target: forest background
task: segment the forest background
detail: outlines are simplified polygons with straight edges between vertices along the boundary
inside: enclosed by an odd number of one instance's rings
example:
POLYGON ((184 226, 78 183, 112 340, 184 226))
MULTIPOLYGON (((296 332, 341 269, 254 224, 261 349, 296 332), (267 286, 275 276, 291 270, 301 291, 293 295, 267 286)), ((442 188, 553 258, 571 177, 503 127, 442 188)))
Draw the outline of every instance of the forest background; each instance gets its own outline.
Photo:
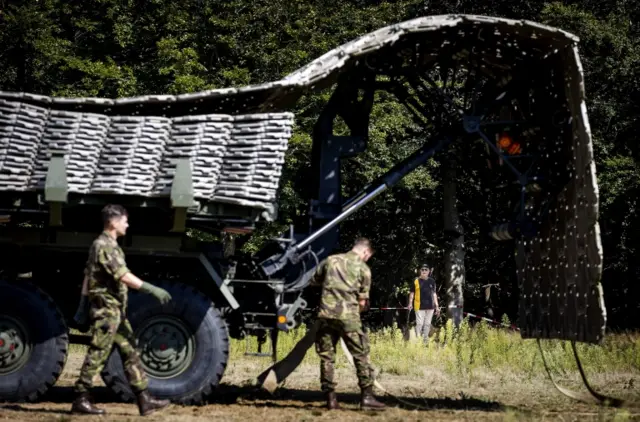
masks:
MULTIPOLYGON (((640 258, 640 220, 636 204, 640 196, 639 145, 635 139, 640 130, 640 5, 639 1, 599 0, 552 2, 529 0, 514 2, 492 0, 394 1, 343 0, 339 2, 316 0, 166 0, 0 1, 0 90, 28 92, 53 96, 84 96, 117 97, 151 94, 177 94, 274 81, 299 68, 333 48, 384 26, 425 15, 467 13, 536 21, 569 31, 581 38, 579 46, 585 74, 588 112, 592 129, 600 196, 600 224, 604 253, 603 280, 609 327, 616 329, 638 329, 640 258)), ((346 249, 356 234, 370 237, 378 250, 371 264, 374 277, 373 306, 405 306, 409 284, 422 261, 433 263, 443 301, 442 271, 447 240, 443 230, 442 163, 436 158, 342 224, 340 249, 346 249)), ((512 243, 497 243, 487 236, 486 227, 491 224, 485 192, 462 162, 456 176, 458 209, 465 234, 465 309, 482 314, 489 305, 496 318, 506 313, 511 321, 517 321, 517 285, 512 243), (490 305, 485 300, 485 286, 493 284, 490 305)), ((303 97, 295 109, 297 125, 287 154, 279 201, 279 222, 240 242, 244 252, 256 251, 270 234, 306 219, 309 195, 303 180, 309 171, 313 123, 331 92, 323 92, 303 97)), ((377 103, 372 114, 368 151, 343 164, 344 193, 347 197, 407 155, 417 144, 405 130, 409 118, 400 104, 388 99, 377 103)), ((480 159, 469 155, 464 160, 480 159)))

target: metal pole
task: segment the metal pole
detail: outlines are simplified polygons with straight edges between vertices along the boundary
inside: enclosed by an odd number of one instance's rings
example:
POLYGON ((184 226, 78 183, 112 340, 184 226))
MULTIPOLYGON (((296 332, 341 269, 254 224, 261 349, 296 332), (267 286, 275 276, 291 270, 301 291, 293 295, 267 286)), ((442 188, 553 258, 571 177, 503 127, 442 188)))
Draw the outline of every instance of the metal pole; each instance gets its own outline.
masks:
POLYGON ((353 213, 387 189, 387 185, 383 183, 374 190, 368 194, 344 211, 300 243, 295 246, 296 251, 300 251, 311 244, 315 240, 330 230, 353 213))
POLYGON ((419 166, 423 164, 438 151, 444 148, 452 141, 447 137, 422 147, 396 165, 384 175, 374 181, 370 186, 380 182, 377 188, 361 197, 362 194, 358 194, 354 198, 349 200, 341 213, 328 223, 315 232, 299 244, 295 246, 294 251, 299 252, 328 231, 373 199, 385 190, 395 185, 406 175, 414 170, 419 166), (354 199, 359 197, 361 199, 354 199))

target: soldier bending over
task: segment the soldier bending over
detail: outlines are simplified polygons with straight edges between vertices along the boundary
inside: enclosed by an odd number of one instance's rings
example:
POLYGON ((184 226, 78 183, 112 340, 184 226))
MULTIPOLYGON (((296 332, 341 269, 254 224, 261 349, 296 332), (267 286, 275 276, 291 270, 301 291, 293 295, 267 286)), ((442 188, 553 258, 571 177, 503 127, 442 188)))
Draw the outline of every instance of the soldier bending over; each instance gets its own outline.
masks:
POLYGON ((94 241, 90 249, 85 271, 80 305, 74 319, 79 326, 86 325, 90 319, 92 331, 92 339, 78 380, 73 390, 79 395, 72 406, 72 413, 105 414, 104 410, 94 407, 90 400, 89 392, 93 378, 102 371, 114 344, 119 348, 128 380, 137 397, 139 412, 144 416, 169 405, 171 401, 154 399, 147 391, 148 381, 136 349, 136 340, 131 326, 126 317, 128 287, 153 295, 163 304, 171 300, 170 294, 164 290, 143 281, 133 275, 127 267, 123 251, 116 241, 117 237, 125 235, 128 224, 127 211, 120 205, 106 205, 102 211, 104 230, 94 241))
POLYGON ((366 334, 363 330, 360 313, 367 305, 371 283, 371 272, 366 262, 373 255, 373 250, 368 239, 358 239, 350 252, 330 256, 320 264, 310 285, 320 285, 322 289, 318 319, 318 329, 316 337, 316 349, 321 361, 321 387, 327 398, 328 409, 339 409, 335 392, 334 371, 335 350, 337 342, 342 338, 353 357, 362 394, 361 409, 382 409, 386 407, 373 397, 373 381, 369 361, 369 342, 366 334))

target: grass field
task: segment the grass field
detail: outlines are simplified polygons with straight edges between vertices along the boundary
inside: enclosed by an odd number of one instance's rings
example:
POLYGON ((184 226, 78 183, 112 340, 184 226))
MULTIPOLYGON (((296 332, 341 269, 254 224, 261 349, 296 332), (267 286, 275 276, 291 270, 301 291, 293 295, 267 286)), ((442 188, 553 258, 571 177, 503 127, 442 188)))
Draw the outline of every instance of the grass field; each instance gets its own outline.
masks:
MULTIPOLYGON (((339 398, 345 410, 330 412, 323 409, 323 397, 319 390, 319 361, 314 350, 310 349, 303 362, 274 395, 264 392, 256 392, 250 385, 257 375, 271 364, 269 359, 244 356, 245 341, 232 341, 230 359, 222 384, 209 405, 188 407, 176 406, 162 413, 144 419, 161 421, 186 420, 190 422, 216 419, 228 421, 333 420, 504 420, 615 421, 640 420, 640 405, 632 404, 622 409, 605 408, 572 400, 560 394, 548 379, 535 341, 522 339, 513 331, 492 328, 482 323, 471 328, 465 322, 456 337, 450 326, 439 329, 427 347, 415 340, 407 340, 405 332, 392 328, 370 333, 371 359, 380 373, 378 380, 393 396, 377 395, 391 407, 382 413, 357 411, 359 395, 355 373, 340 349, 337 354, 337 373, 339 398)), ((581 361, 592 386, 601 393, 632 401, 640 399, 640 335, 608 335, 602 346, 578 345, 581 361)), ((69 386, 75 381, 83 357, 84 347, 78 346, 72 348, 64 373, 50 395, 42 403, 0 405, 0 420, 46 421, 95 420, 123 421, 139 419, 133 404, 119 404, 105 388, 97 388, 96 399, 110 414, 103 417, 79 417, 68 414, 72 397, 69 386)), ((555 380, 566 387, 584 391, 570 345, 564 342, 543 342, 543 348, 555 380)), ((282 358, 305 333, 300 329, 280 337, 278 352, 282 358)))
MULTIPOLYGON (((537 344, 534 340, 522 340, 518 332, 488 326, 484 321, 470 328, 468 320, 464 320, 456 336, 450 323, 431 335, 430 345, 426 346, 417 341, 406 341, 408 335, 395 327, 391 327, 369 334, 371 345, 371 361, 384 374, 414 377, 424 376, 425 371, 439 370, 448 376, 459 377, 471 383, 476 372, 490 371, 498 375, 517 376, 524 380, 547 377, 537 344)), ((578 351, 585 371, 595 374, 618 373, 637 373, 640 367, 640 335, 609 335, 602 346, 578 344, 578 351)), ((543 341, 542 346, 549 365, 556 375, 565 376, 577 370, 570 343, 557 341, 543 341)), ((300 327, 291 333, 280 337, 278 348, 279 357, 285 355, 304 334, 306 328, 300 327)), ((233 342, 231 361, 243 358, 244 343, 233 342)), ((303 362, 313 366, 320 365, 316 353, 308 353, 303 362)), ((338 347, 338 364, 345 368, 349 365, 338 347)))

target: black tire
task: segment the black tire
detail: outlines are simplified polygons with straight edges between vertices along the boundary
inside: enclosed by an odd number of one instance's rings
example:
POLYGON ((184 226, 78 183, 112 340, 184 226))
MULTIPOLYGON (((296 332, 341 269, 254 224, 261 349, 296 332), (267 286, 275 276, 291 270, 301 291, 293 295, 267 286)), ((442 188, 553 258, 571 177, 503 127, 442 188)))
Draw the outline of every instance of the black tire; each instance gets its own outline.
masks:
MULTIPOLYGON (((163 307, 153 296, 130 289, 127 314, 137 339, 137 348, 140 353, 144 368, 149 380, 149 391, 153 396, 182 404, 202 404, 218 385, 226 368, 229 350, 229 338, 226 324, 213 305, 212 301, 197 290, 181 283, 169 282, 161 282, 156 285, 167 290, 173 299, 163 307), (192 343, 191 348, 182 350, 194 350, 189 365, 180 373, 161 378, 154 374, 147 358, 150 354, 145 351, 145 347, 152 344, 148 338, 143 338, 143 328, 152 321, 166 318, 173 319, 170 323, 183 324, 189 332, 192 343)), ((118 348, 114 347, 102 373, 105 384, 125 402, 132 402, 135 397, 126 377, 118 348)))
POLYGON ((69 342, 68 329, 62 314, 49 295, 30 282, 8 282, 0 279, 0 346, 0 401, 22 402, 39 400, 57 381, 66 363, 69 342))

